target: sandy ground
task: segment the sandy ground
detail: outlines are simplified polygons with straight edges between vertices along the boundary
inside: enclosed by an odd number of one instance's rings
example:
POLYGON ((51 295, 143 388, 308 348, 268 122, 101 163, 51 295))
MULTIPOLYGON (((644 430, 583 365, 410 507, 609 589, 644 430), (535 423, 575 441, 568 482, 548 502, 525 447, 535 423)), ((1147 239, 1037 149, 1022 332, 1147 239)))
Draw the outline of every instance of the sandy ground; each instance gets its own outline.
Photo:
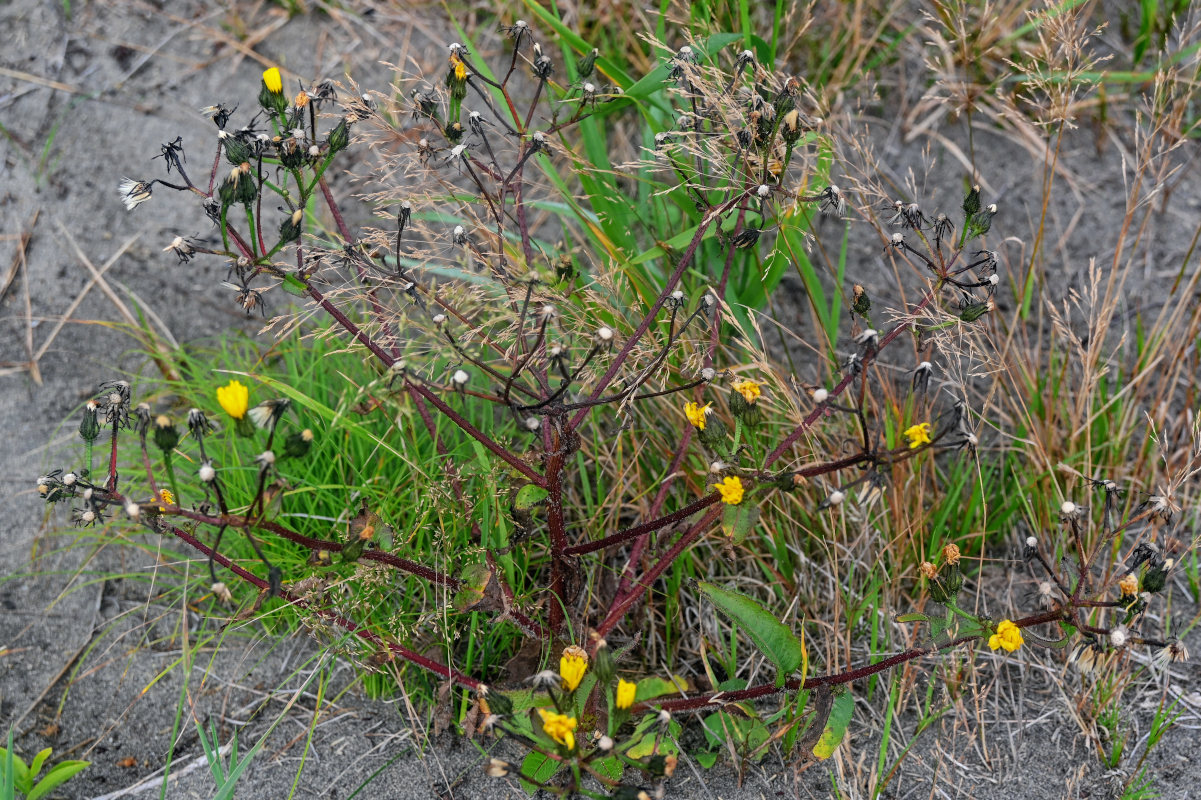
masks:
MULTIPOLYGON (((0 141, 0 281, 19 265, 0 302, 0 587, 0 728, 16 726, 18 750, 26 754, 51 745, 58 754, 95 762, 61 797, 210 797, 214 788, 189 716, 215 721, 223 744, 236 729, 248 744, 292 703, 239 788, 238 798, 273 798, 294 797, 347 798, 370 778, 364 797, 401 798, 522 796, 514 784, 486 780, 475 745, 445 737, 429 745, 414 730, 403 698, 377 702, 348 691, 324 715, 306 755, 304 741, 315 703, 313 686, 299 692, 319 652, 307 637, 238 635, 196 657, 185 688, 179 642, 213 627, 193 612, 146 602, 157 559, 127 548, 69 547, 31 489, 34 477, 77 453, 73 422, 61 423, 100 382, 147 368, 127 336, 100 321, 120 320, 114 301, 93 284, 88 261, 119 300, 154 310, 172 337, 184 342, 244 323, 216 285, 223 268, 200 259, 182 267, 160 249, 176 234, 195 231, 194 207, 170 194, 129 215, 120 207, 115 188, 123 175, 150 174, 158 145, 183 134, 186 145, 212 133, 196 109, 226 97, 229 84, 255 85, 264 61, 295 67, 300 74, 352 75, 366 87, 385 78, 379 62, 430 51, 424 42, 441 40, 439 13, 364 3, 377 14, 306 15, 291 20, 252 3, 239 13, 200 3, 72 3, 69 19, 62 4, 17 0, 0 7, 0 120, 9 134, 0 141), (386 41, 374 25, 402 13, 412 19, 410 41, 386 41), (144 576, 145 581, 93 579, 107 571, 144 576), (174 759, 171 783, 163 789, 162 771, 168 751, 174 759), (184 723, 172 739, 180 696, 187 698, 184 723)), ((1040 798, 1113 796, 1114 777, 1103 774, 1049 668, 1036 666, 997 680, 997 694, 1014 705, 981 730, 943 722, 919 739, 885 797, 946 796, 1040 798)), ((857 798, 856 780, 876 756, 873 736, 858 736, 830 763, 797 775, 773 756, 738 781, 729 769, 680 768, 672 796, 732 798, 827 797, 833 784, 857 798)), ((1076 229, 1064 253, 1063 287, 1078 282, 1088 256, 1104 257, 1112 239, 1104 226, 1122 199, 1106 189, 1120 184, 1115 147, 1096 155, 1095 142, 1084 135, 1070 142, 1065 159, 1078 159, 1080 190, 1053 210, 1076 229)), ((1192 667, 1172 677, 1173 690, 1186 697, 1182 721, 1151 759, 1161 797, 1198 796, 1198 680, 1192 667)), ((1029 154, 1000 137, 987 144, 1000 167, 995 190, 1024 222, 1038 214, 1020 182, 1037 172, 1029 154)), ((1179 263, 1191 228, 1175 223, 1197 215, 1197 192, 1181 190, 1154 238, 1144 277, 1150 286, 1162 277, 1156 263, 1179 263)), ((902 186, 921 148, 881 121, 877 141, 902 186)), ((944 156, 927 188, 953 208, 962 166, 944 156)), ((880 264, 879 249, 864 243, 862 265, 880 264)), ((334 667, 333 688, 351 683, 349 667, 334 667)), ((878 720, 878 708, 863 700, 861 718, 878 720)), ((1139 735, 1145 735, 1146 709, 1134 709, 1139 735)))

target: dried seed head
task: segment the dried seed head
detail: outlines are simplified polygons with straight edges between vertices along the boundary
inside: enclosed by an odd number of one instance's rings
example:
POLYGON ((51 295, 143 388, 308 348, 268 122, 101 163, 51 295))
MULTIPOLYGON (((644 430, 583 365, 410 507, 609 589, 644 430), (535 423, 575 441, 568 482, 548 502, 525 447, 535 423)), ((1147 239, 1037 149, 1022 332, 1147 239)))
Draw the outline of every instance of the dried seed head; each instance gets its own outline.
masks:
POLYGON ((452 382, 458 386, 464 386, 468 381, 470 376, 465 370, 459 369, 452 374, 452 382))
POLYGON ((596 330, 596 339, 602 343, 607 343, 612 341, 614 337, 614 333, 612 329, 606 326, 602 326, 596 330))
POLYGON ((819 405, 825 402, 828 398, 829 394, 827 390, 823 388, 819 388, 813 391, 812 398, 814 402, 819 405))
POLYGON ((839 506, 845 499, 845 494, 840 490, 836 490, 828 496, 826 503, 830 506, 839 506))

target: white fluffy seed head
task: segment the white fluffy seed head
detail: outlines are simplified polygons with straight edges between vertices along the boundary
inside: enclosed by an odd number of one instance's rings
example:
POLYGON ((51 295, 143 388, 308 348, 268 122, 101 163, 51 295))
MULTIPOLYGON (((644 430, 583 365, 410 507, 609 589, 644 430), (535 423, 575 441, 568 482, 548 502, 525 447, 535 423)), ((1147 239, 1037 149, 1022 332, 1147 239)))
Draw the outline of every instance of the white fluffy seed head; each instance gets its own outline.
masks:
POLYGON ((435 325, 441 325, 445 322, 447 318, 445 314, 439 313, 434 315, 432 319, 435 325))
POLYGON ((276 458, 272 450, 264 450, 257 458, 258 461, 263 464, 268 465, 274 464, 276 458))
POLYGON ((538 430, 541 424, 539 418, 532 416, 526 418, 524 424, 527 430, 534 432, 538 430))
POLYGON ((465 233, 465 228, 461 225, 457 225, 452 232, 455 237, 462 237, 465 233))
POLYGON ((583 91, 588 94, 591 94, 595 92, 596 88, 594 84, 590 82, 586 82, 583 86, 583 91))
POLYGON ((1115 648, 1121 648, 1127 643, 1129 638, 1127 630, 1122 626, 1118 626, 1111 631, 1109 635, 1109 643, 1115 648))
POLYGON ((814 391, 812 397, 813 401, 818 404, 824 403, 828 398, 829 394, 827 390, 823 388, 819 388, 814 391))
POLYGON ((469 379, 469 375, 465 370, 459 369, 452 374, 452 381, 459 386, 465 385, 469 379))
POLYGON ((87 524, 94 522, 96 518, 95 512, 89 509, 82 512, 80 516, 81 521, 87 524))
POLYGON ((988 279, 989 284, 996 286, 999 284, 999 275, 995 274, 990 275, 988 279))
POLYGON ((684 300, 684 292, 678 289, 672 292, 671 297, 673 300, 680 301, 684 300))
POLYGON ((903 235, 899 232, 895 232, 897 233, 892 234, 891 240, 894 245, 900 245, 903 241, 903 235))
POLYGON ((198 474, 201 480, 206 483, 212 482, 215 478, 216 472, 212 465, 208 463, 203 463, 199 469, 198 474))
POLYGON ((710 464, 709 469, 710 473, 719 474, 725 471, 728 465, 724 462, 719 460, 715 460, 710 464))
POLYGON ((61 479, 63 484, 67 486, 71 486, 75 484, 77 480, 77 476, 72 472, 68 472, 63 475, 61 479))
POLYGON ((1075 514, 1077 510, 1076 504, 1070 501, 1064 501, 1061 506, 1060 509, 1061 514, 1065 516, 1071 516, 1075 514))
POLYGON ((609 752, 614 748, 615 744, 614 740, 607 735, 603 735, 598 741, 597 748, 603 752, 609 752))
POLYGON ((612 329, 606 326, 598 327, 596 334, 597 339, 602 342, 608 342, 612 340, 614 336, 614 333, 612 329))
POLYGON ((770 194, 771 190, 769 186, 765 184, 758 185, 756 192, 757 196, 761 198, 765 198, 770 194))
POLYGON ((1036 548, 1038 543, 1037 538, 1033 536, 1028 536, 1025 543, 1027 547, 1032 548, 1036 548))
POLYGON ((827 499, 828 504, 831 506, 839 506, 845 499, 845 495, 841 490, 836 490, 831 493, 827 499))
POLYGON ((716 370, 711 367, 706 367, 702 369, 700 374, 702 379, 707 382, 713 381, 716 376, 716 370))
POLYGON ((931 362, 927 361, 922 361, 919 365, 919 370, 932 370, 932 366, 931 362))
POLYGON ((124 507, 124 510, 131 520, 137 520, 140 516, 140 506, 132 500, 127 500, 124 507))

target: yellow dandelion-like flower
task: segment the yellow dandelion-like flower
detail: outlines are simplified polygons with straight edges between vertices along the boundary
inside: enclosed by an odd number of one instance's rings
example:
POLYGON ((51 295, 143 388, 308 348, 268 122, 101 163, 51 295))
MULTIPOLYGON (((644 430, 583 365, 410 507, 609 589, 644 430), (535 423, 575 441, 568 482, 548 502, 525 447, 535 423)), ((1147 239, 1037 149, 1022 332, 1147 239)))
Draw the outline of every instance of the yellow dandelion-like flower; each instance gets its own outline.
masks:
POLYGON ((565 648, 561 657, 559 674, 562 680, 562 687, 568 691, 574 691, 580 684, 587 670, 589 661, 587 653, 580 646, 572 645, 565 648))
POLYGON ((277 94, 282 92, 282 78, 279 69, 274 67, 264 71, 262 75, 262 81, 267 90, 272 93, 277 94))
POLYGON ((467 70, 466 66, 457 53, 450 54, 450 64, 452 68, 455 79, 461 81, 465 80, 467 76, 467 70))
POLYGON ((740 478, 736 476, 728 476, 720 482, 712 485, 720 493, 722 502, 732 505, 736 505, 742 502, 744 495, 744 488, 740 478))
POLYGON ((999 624, 995 632, 989 639, 988 644, 993 651, 1003 648, 1008 652, 1013 652, 1019 649, 1024 641, 1020 629, 1011 621, 1006 619, 999 624))
POLYGON ((912 426, 904 431, 903 435, 908 439, 910 448, 916 448, 921 445, 930 443, 930 423, 926 422, 912 426))
POLYGON ((705 431, 706 418, 708 414, 712 413, 711 407, 712 403, 706 403, 703 407, 694 402, 688 402, 684 408, 684 412, 689 422, 697 429, 701 431, 705 431))
POLYGON ((748 404, 753 403, 762 396, 761 386, 759 383, 751 380, 736 381, 732 386, 733 390, 741 394, 748 404))
POLYGON ((1132 597, 1138 593, 1138 576, 1133 573, 1129 573, 1119 581, 1119 587, 1123 596, 1132 597))
POLYGON ((217 400, 226 413, 236 420, 241 420, 246 416, 248 408, 249 394, 248 388, 235 379, 228 384, 217 389, 217 400))
POLYGON ((618 709, 624 710, 630 708, 634 702, 636 694, 637 687, 636 683, 619 680, 616 691, 615 704, 618 709))
POLYGON ((541 717, 545 733, 557 743, 563 746, 568 750, 574 750, 575 746, 574 732, 577 728, 578 722, 575 718, 549 711, 543 708, 537 708, 538 713, 541 717))
POLYGON ((173 493, 169 490, 164 488, 159 491, 160 506, 159 506, 160 510, 165 511, 167 507, 175 505, 175 499, 173 493))

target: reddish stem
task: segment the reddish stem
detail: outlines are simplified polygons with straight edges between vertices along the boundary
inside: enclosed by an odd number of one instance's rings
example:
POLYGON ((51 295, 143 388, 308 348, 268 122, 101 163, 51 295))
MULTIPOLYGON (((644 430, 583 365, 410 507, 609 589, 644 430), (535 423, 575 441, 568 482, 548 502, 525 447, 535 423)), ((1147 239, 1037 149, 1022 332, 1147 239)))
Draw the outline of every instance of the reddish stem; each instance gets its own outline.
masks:
POLYGON ((565 446, 561 429, 554 447, 548 458, 546 467, 547 513, 551 550, 551 567, 549 623, 551 631, 557 633, 561 630, 564 620, 566 585, 566 565, 564 555, 567 549, 567 544, 562 493, 562 477, 565 446))
POLYGON ((708 530, 708 527, 723 513, 720 507, 711 510, 679 538, 675 543, 653 567, 643 575, 631 589, 627 597, 614 605, 610 612, 597 628, 598 635, 603 637, 617 625, 633 605, 650 587, 654 582, 695 539, 708 530))
MULTIPOLYGON (((947 650, 984 637, 980 633, 961 637, 938 646, 923 648, 912 648, 875 663, 840 673, 804 679, 803 683, 798 679, 787 680, 782 687, 774 684, 763 684, 740 691, 710 693, 701 696, 656 702, 653 707, 674 713, 699 710, 709 706, 716 706, 760 698, 782 692, 845 684, 860 680, 917 658, 947 650)), ((1015 621, 1016 627, 1023 628, 1055 621, 1063 617, 1063 611, 1054 610, 1015 621)), ((648 709, 653 704, 643 703, 634 710, 648 709)))
POLYGON ((566 548, 565 555, 582 555, 615 546, 643 535, 668 526, 712 505, 720 500, 718 493, 712 493, 672 513, 632 527, 595 541, 580 544, 566 548))

